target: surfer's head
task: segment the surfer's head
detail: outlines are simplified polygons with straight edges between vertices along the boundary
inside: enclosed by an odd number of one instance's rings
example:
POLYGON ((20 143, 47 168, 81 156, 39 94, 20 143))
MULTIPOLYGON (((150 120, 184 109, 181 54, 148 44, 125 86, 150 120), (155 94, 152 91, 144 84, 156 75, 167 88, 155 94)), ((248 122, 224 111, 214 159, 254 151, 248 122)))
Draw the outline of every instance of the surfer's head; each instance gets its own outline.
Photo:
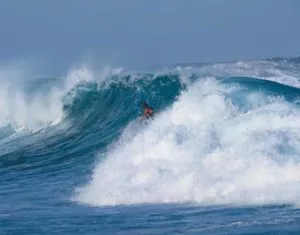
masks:
POLYGON ((143 100, 142 105, 144 109, 149 108, 150 108, 148 104, 144 101, 143 100))

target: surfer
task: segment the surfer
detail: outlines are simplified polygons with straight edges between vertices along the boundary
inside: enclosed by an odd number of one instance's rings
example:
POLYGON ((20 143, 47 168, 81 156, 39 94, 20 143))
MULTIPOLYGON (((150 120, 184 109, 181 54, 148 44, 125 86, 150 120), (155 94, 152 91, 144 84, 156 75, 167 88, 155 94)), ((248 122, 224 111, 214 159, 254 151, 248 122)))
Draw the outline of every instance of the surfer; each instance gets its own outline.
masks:
POLYGON ((143 108, 143 117, 147 119, 153 116, 154 112, 152 107, 151 107, 144 101, 142 102, 143 108))

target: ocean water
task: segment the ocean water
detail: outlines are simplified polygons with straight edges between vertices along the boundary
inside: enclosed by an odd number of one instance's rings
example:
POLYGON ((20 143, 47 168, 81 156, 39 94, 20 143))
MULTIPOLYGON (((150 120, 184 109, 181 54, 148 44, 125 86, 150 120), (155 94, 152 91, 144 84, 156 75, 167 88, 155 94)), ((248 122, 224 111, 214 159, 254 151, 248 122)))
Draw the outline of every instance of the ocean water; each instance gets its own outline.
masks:
POLYGON ((127 71, 123 69, 113 69, 100 73, 86 67, 74 68, 65 76, 57 78, 19 78, 19 73, 0 72, 0 234, 249 234, 300 234, 300 58, 277 58, 273 59, 209 64, 188 64, 156 68, 140 71, 127 71), (153 119, 146 121, 141 118, 141 103, 145 99, 155 110, 156 114, 153 119))

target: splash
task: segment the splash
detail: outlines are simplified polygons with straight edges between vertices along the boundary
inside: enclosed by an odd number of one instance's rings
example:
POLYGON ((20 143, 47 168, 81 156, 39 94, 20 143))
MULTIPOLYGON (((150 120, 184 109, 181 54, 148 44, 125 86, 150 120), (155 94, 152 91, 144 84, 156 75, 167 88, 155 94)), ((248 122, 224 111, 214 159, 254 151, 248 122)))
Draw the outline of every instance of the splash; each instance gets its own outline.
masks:
POLYGON ((78 188, 75 198, 78 202, 93 205, 106 205, 148 203, 177 203, 192 202, 206 205, 225 204, 241 204, 298 203, 300 192, 300 125, 299 121, 300 115, 298 106, 278 96, 270 96, 255 89, 244 93, 243 104, 233 103, 236 93, 242 86, 232 87, 231 90, 221 82, 215 79, 209 78, 199 80, 182 93, 174 103, 156 117, 154 121, 143 127, 137 126, 139 132, 133 132, 125 131, 126 135, 106 153, 106 157, 96 164, 91 180, 85 186, 78 188), (243 110, 244 105, 249 108, 243 110))
MULTIPOLYGON (((26 129, 31 130, 35 130, 47 125, 57 125, 64 119, 65 115, 63 108, 66 94, 80 84, 84 82, 87 83, 95 81, 99 83, 103 82, 106 76, 110 75, 109 68, 107 68, 101 73, 94 74, 94 71, 83 65, 83 66, 71 69, 65 77, 54 79, 43 78, 35 79, 29 79, 29 74, 17 68, 13 69, 2 69, 0 72, 0 107, 1 111, 0 118, 0 125, 5 126, 9 125, 17 131, 26 129)), ((70 103, 76 95, 74 92, 73 96, 69 97, 70 103)))

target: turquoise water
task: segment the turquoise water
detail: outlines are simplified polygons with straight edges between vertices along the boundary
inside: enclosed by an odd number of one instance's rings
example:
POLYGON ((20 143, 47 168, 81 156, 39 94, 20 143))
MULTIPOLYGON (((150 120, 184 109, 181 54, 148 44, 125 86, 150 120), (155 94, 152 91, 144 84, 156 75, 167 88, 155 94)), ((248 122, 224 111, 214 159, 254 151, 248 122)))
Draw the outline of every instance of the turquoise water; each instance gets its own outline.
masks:
POLYGON ((261 61, 250 61, 200 65, 195 64, 142 71, 113 70, 104 76, 86 68, 74 69, 65 77, 53 79, 35 79, 24 82, 3 80, 1 85, 0 148, 0 234, 209 234, 300 234, 300 212, 299 207, 300 185, 300 108, 299 104, 300 90, 300 58, 278 58, 261 61), (141 100, 145 100, 157 111, 154 119, 146 122, 141 119, 141 100))

